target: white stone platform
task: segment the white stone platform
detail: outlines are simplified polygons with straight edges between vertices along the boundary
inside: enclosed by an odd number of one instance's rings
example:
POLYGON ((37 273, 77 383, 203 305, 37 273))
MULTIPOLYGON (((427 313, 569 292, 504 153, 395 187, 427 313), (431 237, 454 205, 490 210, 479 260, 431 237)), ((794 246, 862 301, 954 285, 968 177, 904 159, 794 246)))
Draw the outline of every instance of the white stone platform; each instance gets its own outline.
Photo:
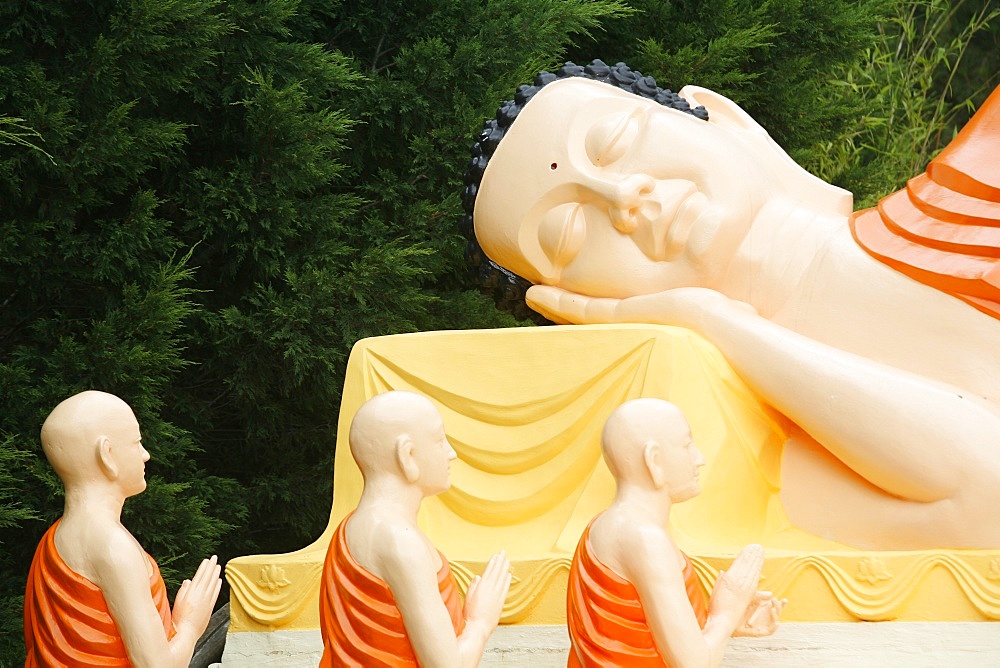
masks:
MULTIPOLYGON (((785 623, 773 637, 756 639, 738 638, 730 640, 723 665, 730 667, 792 667, 863 666, 867 668, 924 667, 948 666, 952 668, 1000 666, 1000 622, 859 622, 855 623, 785 623)), ((260 633, 229 633, 222 668, 247 667, 316 668, 322 651, 319 630, 260 633)), ((482 668, 561 668, 565 666, 569 643, 564 626, 500 626, 491 639, 481 664, 482 668)))

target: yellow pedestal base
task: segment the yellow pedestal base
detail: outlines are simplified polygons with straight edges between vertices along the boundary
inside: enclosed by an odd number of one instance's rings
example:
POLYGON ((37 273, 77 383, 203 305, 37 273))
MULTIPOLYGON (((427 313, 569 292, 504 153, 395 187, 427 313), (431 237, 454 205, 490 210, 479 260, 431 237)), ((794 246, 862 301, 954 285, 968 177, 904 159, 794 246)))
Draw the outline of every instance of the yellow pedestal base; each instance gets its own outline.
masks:
POLYGON ((334 500, 329 527, 315 543, 293 554, 244 556, 228 563, 227 576, 232 587, 231 632, 318 628, 318 590, 323 561, 334 528, 357 503, 363 483, 345 440, 352 417, 365 400, 388 389, 406 389, 426 395, 438 406, 459 459, 452 464, 452 490, 424 502, 419 519, 423 530, 448 557, 463 588, 494 551, 506 549, 514 565, 514 578, 502 622, 524 624, 558 624, 564 622, 565 586, 571 556, 584 526, 610 502, 615 485, 600 456, 599 436, 607 415, 624 401, 643 396, 661 397, 676 403, 687 415, 696 442, 708 461, 700 476, 703 494, 674 508, 670 531, 694 562, 700 578, 709 588, 743 544, 759 541, 768 549, 762 586, 790 600, 782 619, 792 621, 906 620, 919 621, 976 621, 1000 618, 1000 550, 901 552, 864 552, 805 533, 790 524, 779 499, 781 445, 784 441, 784 419, 759 402, 712 346, 685 329, 648 325, 593 325, 495 330, 433 332, 373 338, 357 342, 349 362, 340 414, 334 477, 334 500))

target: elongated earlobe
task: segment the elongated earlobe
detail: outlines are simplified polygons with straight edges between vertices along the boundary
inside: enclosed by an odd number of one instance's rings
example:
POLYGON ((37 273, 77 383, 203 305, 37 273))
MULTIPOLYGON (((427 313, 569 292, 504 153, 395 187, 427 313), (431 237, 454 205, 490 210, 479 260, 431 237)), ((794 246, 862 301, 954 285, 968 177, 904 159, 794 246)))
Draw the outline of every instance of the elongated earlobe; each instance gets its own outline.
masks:
POLYGON ((100 468, 109 479, 114 480, 118 478, 118 468, 111 454, 112 445, 110 439, 105 436, 99 436, 97 444, 97 452, 100 468))
POLYGON ((412 483, 417 481, 419 477, 419 467, 413 454, 413 449, 414 445, 412 439, 406 434, 402 434, 395 440, 395 446, 396 460, 400 470, 407 481, 412 483))
POLYGON ((661 488, 665 482, 665 473, 661 464, 660 447, 658 443, 654 441, 647 441, 644 446, 643 451, 643 460, 651 480, 655 488, 661 488))
POLYGON ((710 121, 735 127, 757 133, 767 134, 763 127, 735 102, 711 90, 699 86, 689 85, 682 88, 679 93, 692 107, 703 106, 708 110, 710 121))

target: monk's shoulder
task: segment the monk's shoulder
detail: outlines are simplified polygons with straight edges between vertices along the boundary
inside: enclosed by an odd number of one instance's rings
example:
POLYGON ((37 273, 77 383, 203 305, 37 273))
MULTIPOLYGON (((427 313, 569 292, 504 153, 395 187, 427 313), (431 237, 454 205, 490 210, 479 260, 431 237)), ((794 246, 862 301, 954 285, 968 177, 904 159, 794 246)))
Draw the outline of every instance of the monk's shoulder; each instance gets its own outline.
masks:
POLYGON ((103 569, 120 565, 121 561, 129 562, 142 560, 143 556, 141 549, 130 533, 120 524, 108 522, 76 521, 72 518, 61 519, 54 536, 55 547, 61 559, 75 572, 91 581, 99 584, 100 574, 103 569))
POLYGON ((419 529, 407 523, 384 517, 363 517, 353 518, 347 529, 347 536, 352 552, 357 552, 356 557, 361 564, 386 581, 390 581, 394 575, 414 569, 436 568, 434 547, 419 529))
POLYGON ((590 535, 592 543, 601 543, 620 546, 624 551, 653 549, 658 550, 667 545, 673 546, 673 541, 663 527, 642 517, 628 513, 626 509, 618 509, 612 508, 600 515, 591 526, 590 535))
POLYGON ((384 561, 391 562, 397 565, 401 563, 409 564, 431 562, 430 556, 434 553, 434 549, 429 540, 418 528, 404 524, 392 524, 394 525, 381 527, 381 540, 377 542, 380 556, 384 561))
POLYGON ((612 546, 613 559, 622 575, 631 580, 636 577, 644 577, 650 568, 660 568, 674 558, 680 563, 679 550, 667 532, 657 524, 636 518, 623 518, 613 524, 605 543, 612 546))
POLYGON ((94 527, 86 542, 87 560, 94 572, 96 585, 102 586, 104 580, 118 577, 121 573, 140 572, 145 576, 148 572, 148 560, 140 545, 128 530, 122 526, 109 523, 94 527))

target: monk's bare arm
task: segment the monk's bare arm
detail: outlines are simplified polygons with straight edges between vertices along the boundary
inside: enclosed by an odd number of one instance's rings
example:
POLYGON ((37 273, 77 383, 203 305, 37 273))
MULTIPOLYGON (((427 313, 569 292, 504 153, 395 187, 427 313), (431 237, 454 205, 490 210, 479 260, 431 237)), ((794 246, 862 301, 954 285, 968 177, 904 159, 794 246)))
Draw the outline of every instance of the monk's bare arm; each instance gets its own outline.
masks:
POLYGON ((482 575, 473 577, 467 592, 464 607, 465 627, 459 639, 459 651, 461 656, 475 658, 473 665, 478 665, 488 639, 498 623, 511 581, 510 563, 504 551, 492 557, 482 575))
POLYGON ((191 584, 186 584, 178 594, 175 610, 185 606, 184 600, 189 600, 188 609, 180 614, 174 637, 168 642, 161 619, 152 598, 146 556, 130 536, 122 530, 109 532, 107 539, 93 551, 93 571, 96 575, 95 582, 102 591, 110 613, 122 637, 130 662, 138 668, 183 668, 189 664, 195 644, 207 625, 221 583, 218 565, 205 561, 191 584))
POLYGON ((194 646, 207 627, 221 588, 221 568, 217 562, 217 557, 213 555, 210 559, 203 560, 193 578, 184 581, 177 593, 172 610, 172 619, 176 634, 169 642, 171 654, 181 660, 183 665, 187 665, 193 652, 194 646))
POLYGON ((456 637, 449 614, 440 594, 437 577, 437 565, 432 550, 423 539, 414 532, 393 534, 384 542, 377 557, 380 571, 393 594, 419 665, 429 668, 474 667, 478 665, 487 640, 498 622, 501 609, 509 584, 509 565, 504 557, 494 557, 483 576, 470 591, 466 607, 466 627, 461 636, 456 637), (474 611, 469 610, 469 600, 473 600, 474 611))
POLYGON ((626 577, 636 588, 657 648, 669 665, 685 667, 713 667, 721 664, 727 640, 743 619, 746 609, 754 594, 762 560, 762 552, 734 565, 735 573, 719 581, 718 594, 713 593, 708 620, 703 630, 699 626, 686 591, 678 550, 661 528, 634 524, 618 533, 616 557, 626 577))
POLYGON ((595 299, 537 285, 529 290, 529 302, 560 322, 648 322, 683 326, 698 332, 717 347, 747 383, 766 400, 806 430, 809 435, 869 481, 893 495, 914 501, 929 502, 953 497, 974 472, 993 466, 996 433, 1000 433, 1000 414, 988 402, 960 389, 822 344, 760 317, 748 306, 707 289, 687 288, 621 300, 595 299))

